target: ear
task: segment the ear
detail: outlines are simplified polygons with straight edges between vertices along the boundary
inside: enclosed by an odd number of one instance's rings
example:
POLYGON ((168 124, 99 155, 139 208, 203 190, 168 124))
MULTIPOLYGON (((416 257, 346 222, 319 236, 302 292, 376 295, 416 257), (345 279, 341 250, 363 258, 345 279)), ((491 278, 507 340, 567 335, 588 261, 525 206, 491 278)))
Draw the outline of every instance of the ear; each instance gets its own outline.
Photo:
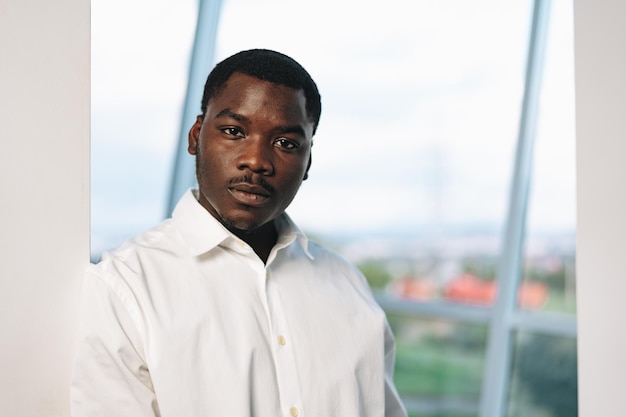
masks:
POLYGON ((309 158, 308 163, 303 179, 303 181, 308 179, 308 172, 311 166, 312 161, 312 157, 310 154, 309 158))
POLYGON ((192 155, 196 155, 196 152, 198 144, 201 127, 202 127, 203 119, 202 115, 198 115, 195 122, 189 131, 188 138, 188 153, 192 155))

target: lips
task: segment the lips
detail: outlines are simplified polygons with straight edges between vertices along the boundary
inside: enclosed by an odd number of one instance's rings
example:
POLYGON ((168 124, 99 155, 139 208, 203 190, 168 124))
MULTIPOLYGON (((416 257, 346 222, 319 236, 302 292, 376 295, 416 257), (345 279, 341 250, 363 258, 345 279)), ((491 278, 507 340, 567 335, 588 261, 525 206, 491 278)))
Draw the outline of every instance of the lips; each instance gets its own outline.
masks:
POLYGON ((229 186, 228 190, 233 197, 239 202, 245 205, 258 207, 263 206, 269 202, 271 195, 263 186, 241 183, 229 186))

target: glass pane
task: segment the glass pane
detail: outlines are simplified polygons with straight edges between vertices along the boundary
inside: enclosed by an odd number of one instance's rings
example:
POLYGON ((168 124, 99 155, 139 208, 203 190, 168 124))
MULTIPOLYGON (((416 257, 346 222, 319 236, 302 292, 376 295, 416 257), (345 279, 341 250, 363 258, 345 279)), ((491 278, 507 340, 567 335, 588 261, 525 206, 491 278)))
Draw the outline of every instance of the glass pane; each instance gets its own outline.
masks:
POLYGON ((574 417, 578 415, 577 396, 577 352, 575 339, 521 332, 516 335, 512 369, 509 404, 507 417, 574 417))
POLYGON ((476 416, 479 402, 487 331, 485 326, 466 325, 443 320, 426 320, 391 314, 387 316, 396 338, 396 360, 395 383, 411 415, 428 416, 446 416, 455 417, 476 416))
MULTIPOLYGON (((471 273, 478 280, 490 280, 491 263, 498 255, 505 213, 520 112, 529 23, 529 1, 453 0, 408 2, 401 0, 377 2, 351 0, 342 1, 228 0, 224 5, 217 41, 218 60, 240 50, 258 47, 281 50, 301 62, 317 82, 323 98, 322 116, 313 151, 313 163, 309 178, 288 210, 297 223, 316 238, 332 245, 356 263, 377 263, 389 273, 389 282, 401 279, 416 281, 428 289, 420 298, 460 300, 446 288, 471 273)), ((485 302, 470 296, 469 302, 485 302)))
POLYGON ((528 226, 525 250, 525 256, 519 300, 522 308, 537 309, 574 314, 576 310, 575 257, 576 182, 575 177, 575 136, 573 27, 572 2, 552 2, 551 24, 548 38, 545 73, 541 98, 539 122, 535 148, 534 169, 529 203, 528 226))
MULTIPOLYGON (((313 151, 313 162, 309 177, 287 212, 313 237, 336 248, 363 270, 373 287, 401 298, 421 301, 442 300, 483 305, 493 302, 494 272, 500 250, 520 115, 531 6, 529 1, 464 0, 416 1, 391 0, 384 2, 348 0, 342 1, 230 0, 224 3, 217 39, 217 60, 243 49, 272 48, 292 56, 307 68, 320 87, 323 104, 322 116, 313 151)), ((440 320, 425 320, 389 315, 397 341, 396 383, 412 416, 476 417, 482 380, 486 328, 440 320)))
POLYGON ((97 259, 102 251, 115 246, 136 233, 158 223, 165 214, 175 147, 178 137, 183 100, 186 89, 189 58, 195 28, 197 5, 196 0, 187 0, 174 2, 138 0, 92 0, 92 74, 91 189, 92 259, 97 259))

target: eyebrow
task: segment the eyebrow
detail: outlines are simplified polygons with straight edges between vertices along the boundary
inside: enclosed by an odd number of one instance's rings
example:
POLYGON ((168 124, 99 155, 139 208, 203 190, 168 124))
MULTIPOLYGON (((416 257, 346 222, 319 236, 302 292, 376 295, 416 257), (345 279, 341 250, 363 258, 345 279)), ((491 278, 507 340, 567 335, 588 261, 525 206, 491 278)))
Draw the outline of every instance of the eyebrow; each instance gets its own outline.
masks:
MULTIPOLYGON (((223 117, 227 117, 231 118, 240 122, 249 122, 249 118, 241 114, 233 112, 230 108, 225 108, 216 114, 215 119, 223 117)), ((279 132, 284 134, 287 133, 294 133, 299 135, 303 137, 307 137, 305 131, 303 127, 299 125, 295 125, 293 126, 279 126, 275 129, 279 132)))
POLYGON ((238 121, 243 122, 247 122, 249 119, 245 116, 234 112, 230 109, 229 108, 225 108, 216 114, 215 118, 225 117, 229 117, 238 121))
POLYGON ((295 133, 303 137, 306 137, 306 134, 302 126, 296 125, 294 126, 279 126, 277 129, 279 132, 284 134, 287 133, 295 133))

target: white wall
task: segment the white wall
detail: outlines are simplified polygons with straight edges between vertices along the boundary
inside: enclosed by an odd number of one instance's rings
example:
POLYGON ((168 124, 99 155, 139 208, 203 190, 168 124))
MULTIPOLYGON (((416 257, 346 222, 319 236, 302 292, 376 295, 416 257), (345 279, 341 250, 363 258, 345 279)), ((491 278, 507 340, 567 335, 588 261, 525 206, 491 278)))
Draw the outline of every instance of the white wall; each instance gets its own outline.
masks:
POLYGON ((577 122, 578 228, 577 252, 579 351, 579 416, 584 417, 616 417, 626 416, 626 301, 626 14, 626 2, 611 0, 574 0, 577 122))
POLYGON ((22 417, 39 416, 52 417, 69 415, 69 379, 82 271, 89 260, 89 123, 90 31, 89 0, 0 0, 0 362, 0 416, 22 417))

